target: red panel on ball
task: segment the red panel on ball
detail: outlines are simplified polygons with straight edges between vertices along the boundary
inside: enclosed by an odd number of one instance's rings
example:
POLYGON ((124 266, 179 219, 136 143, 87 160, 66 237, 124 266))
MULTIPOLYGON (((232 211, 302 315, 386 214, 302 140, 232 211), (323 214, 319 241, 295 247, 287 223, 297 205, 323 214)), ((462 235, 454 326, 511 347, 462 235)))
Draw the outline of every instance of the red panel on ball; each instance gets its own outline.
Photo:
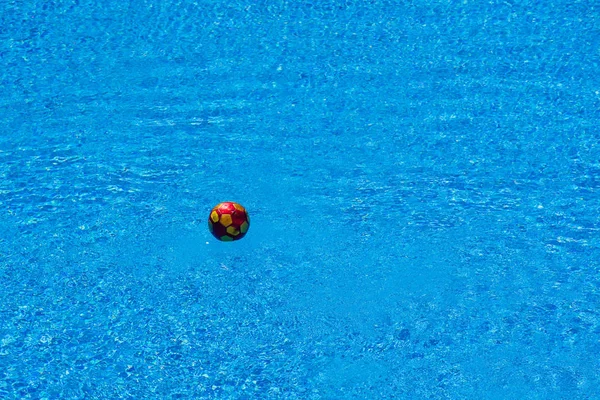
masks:
POLYGON ((234 225, 239 228, 239 227, 242 223, 246 221, 246 214, 240 211, 236 210, 232 215, 232 220, 234 225))
POLYGON ((223 214, 223 213, 227 213, 231 214, 235 209, 233 203, 229 202, 222 202, 218 207, 219 211, 223 214))
POLYGON ((226 229, 221 223, 217 222, 218 223, 213 224, 213 230, 212 234, 216 237, 218 238, 227 234, 226 229))

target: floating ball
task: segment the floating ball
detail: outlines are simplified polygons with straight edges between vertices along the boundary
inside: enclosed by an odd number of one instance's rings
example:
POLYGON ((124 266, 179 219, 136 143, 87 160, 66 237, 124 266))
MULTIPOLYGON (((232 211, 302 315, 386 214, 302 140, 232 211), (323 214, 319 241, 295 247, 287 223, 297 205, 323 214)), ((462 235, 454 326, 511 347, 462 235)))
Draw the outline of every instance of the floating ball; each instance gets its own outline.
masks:
POLYGON ((234 202, 222 202, 215 206, 211 211, 208 220, 208 226, 211 233, 220 241, 233 241, 238 240, 244 237, 249 229, 250 221, 248 214, 243 206, 234 202))

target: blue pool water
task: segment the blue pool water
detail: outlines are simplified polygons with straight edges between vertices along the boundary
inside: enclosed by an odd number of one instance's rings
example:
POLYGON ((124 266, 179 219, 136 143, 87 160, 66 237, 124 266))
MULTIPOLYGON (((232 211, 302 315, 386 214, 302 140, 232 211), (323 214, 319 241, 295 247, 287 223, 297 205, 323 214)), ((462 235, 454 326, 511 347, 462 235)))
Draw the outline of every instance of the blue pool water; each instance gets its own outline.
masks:
POLYGON ((224 399, 600 399, 600 313, 600 8, 586 1, 314 1, 161 1, 121 2, 6 0, 0 4, 0 398, 91 399, 193 398, 224 399), (224 199, 238 201, 248 209, 253 222, 247 237, 236 243, 217 243, 207 229, 208 211, 224 199))

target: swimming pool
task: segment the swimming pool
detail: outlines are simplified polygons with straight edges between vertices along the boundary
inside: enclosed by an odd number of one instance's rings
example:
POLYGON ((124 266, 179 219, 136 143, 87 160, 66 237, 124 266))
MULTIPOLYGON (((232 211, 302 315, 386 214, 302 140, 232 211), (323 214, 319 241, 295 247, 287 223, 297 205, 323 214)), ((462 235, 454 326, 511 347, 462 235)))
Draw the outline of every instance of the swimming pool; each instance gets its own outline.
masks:
POLYGON ((135 4, 35 0, 4 2, 0 16, 1 101, 0 178, 0 398, 89 398, 474 399, 590 399, 599 397, 599 238, 600 139, 599 9, 585 2, 349 1, 310 2, 145 1, 135 4), (215 242, 206 227, 209 209, 224 199, 238 201, 248 209, 253 223, 245 239, 234 243, 215 242))

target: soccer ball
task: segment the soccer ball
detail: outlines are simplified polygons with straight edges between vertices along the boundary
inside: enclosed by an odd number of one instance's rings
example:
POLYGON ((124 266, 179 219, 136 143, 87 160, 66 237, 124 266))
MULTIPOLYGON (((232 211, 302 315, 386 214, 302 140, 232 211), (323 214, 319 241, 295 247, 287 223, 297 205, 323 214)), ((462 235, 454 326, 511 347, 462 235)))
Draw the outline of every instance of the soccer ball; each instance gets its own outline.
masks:
POLYGON ((234 202, 222 202, 215 206, 211 211, 208 220, 208 226, 211 233, 220 241, 233 241, 238 240, 244 237, 249 229, 250 221, 248 214, 243 206, 234 202))

